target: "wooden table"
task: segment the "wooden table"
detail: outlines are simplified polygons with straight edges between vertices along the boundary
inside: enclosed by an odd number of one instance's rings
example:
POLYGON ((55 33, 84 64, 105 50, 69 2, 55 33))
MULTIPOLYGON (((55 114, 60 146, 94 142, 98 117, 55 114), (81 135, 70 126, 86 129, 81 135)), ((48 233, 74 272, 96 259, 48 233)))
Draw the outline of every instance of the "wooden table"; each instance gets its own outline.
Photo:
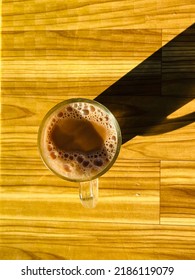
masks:
POLYGON ((194 0, 152 0, 116 1, 78 0, 8 1, 4 0, 2 6, 2 111, 1 172, 2 190, 0 200, 1 230, 0 259, 195 259, 195 122, 194 110, 195 84, 195 25, 195 5, 194 0), (98 206, 94 209, 88 210, 82 207, 78 198, 78 185, 62 180, 54 175, 43 165, 37 150, 37 134, 39 125, 43 117, 50 108, 60 101, 75 97, 83 97, 100 101, 107 106, 116 116, 120 124, 123 136, 123 143, 119 157, 114 165, 100 180, 100 196, 98 206))

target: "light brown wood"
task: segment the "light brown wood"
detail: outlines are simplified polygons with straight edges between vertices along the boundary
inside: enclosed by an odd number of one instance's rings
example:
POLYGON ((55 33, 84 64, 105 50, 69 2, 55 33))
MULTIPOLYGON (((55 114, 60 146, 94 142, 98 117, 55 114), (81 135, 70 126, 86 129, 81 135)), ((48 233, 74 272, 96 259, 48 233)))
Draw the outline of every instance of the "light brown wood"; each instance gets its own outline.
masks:
POLYGON ((3 233, 2 231, 3 243, 0 252, 0 257, 11 259, 63 259, 68 260, 77 259, 112 259, 156 259, 194 259, 195 243, 195 227, 189 226, 138 225, 118 223, 93 223, 73 222, 39 221, 15 219, 3 221, 3 233))
POLYGON ((23 1, 15 2, 5 1, 2 9, 4 21, 4 30, 16 30, 20 31, 27 30, 66 30, 91 29, 97 28, 106 29, 127 29, 131 28, 135 29, 144 28, 168 28, 172 27, 179 28, 185 28, 194 22, 194 17, 195 9, 193 0, 166 0, 158 1, 151 0, 119 1, 114 1, 110 0, 106 1, 88 0, 84 0, 80 1, 76 0, 69 1, 68 3, 61 0, 53 1, 49 2, 45 0, 40 3, 31 1, 23 1))
POLYGON ((3 48, 2 52, 3 66, 2 80, 6 97, 11 89, 13 98, 17 97, 28 100, 31 98, 44 98, 43 102, 48 102, 49 97, 55 104, 56 100, 62 100, 65 96, 71 98, 71 97, 84 96, 90 98, 94 98, 117 80, 144 60, 160 47, 162 42, 161 34, 161 30, 150 29, 148 30, 92 30, 37 31, 14 32, 3 32, 3 48))
POLYGON ((65 181, 52 175, 50 171, 47 171, 40 160, 29 158, 25 160, 20 158, 15 157, 11 162, 4 163, 6 167, 3 178, 4 186, 1 196, 1 212, 4 218, 11 219, 13 215, 18 219, 24 219, 28 217, 32 219, 61 220, 67 221, 71 220, 75 221, 114 222, 121 222, 146 223, 159 224, 159 163, 157 162, 118 160, 118 164, 115 166, 100 179, 100 197, 98 205, 95 209, 89 210, 82 207, 79 201, 78 194, 78 184, 65 181), (28 174, 26 172, 27 168, 28 174))
POLYGON ((195 225, 195 214, 194 203, 195 197, 194 193, 195 179, 194 172, 195 168, 194 161, 162 161, 161 166, 161 219, 161 224, 180 224, 195 225))
POLYGON ((191 0, 176 0, 90 1, 22 1, 2 1, 2 49, 1 80, 2 84, 1 99, 2 103, 1 138, 1 162, 0 229, 0 259, 195 259, 195 254, 195 192, 195 99, 195 84, 194 80, 195 68, 195 25, 195 3, 191 0), (72 97, 84 97, 100 101, 114 113, 120 124, 123 137, 123 143, 118 159, 112 168, 100 178, 99 203, 95 209, 87 210, 81 206, 78 196, 78 184, 65 181, 55 176, 45 167, 40 158, 37 147, 37 136, 39 125, 46 112, 58 102, 72 97))

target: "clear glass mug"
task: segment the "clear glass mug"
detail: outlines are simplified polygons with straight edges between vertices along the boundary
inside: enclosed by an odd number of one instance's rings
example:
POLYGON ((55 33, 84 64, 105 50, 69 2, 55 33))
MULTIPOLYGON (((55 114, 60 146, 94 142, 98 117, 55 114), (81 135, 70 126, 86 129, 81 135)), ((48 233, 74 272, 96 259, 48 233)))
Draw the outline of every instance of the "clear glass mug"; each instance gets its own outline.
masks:
POLYGON ((96 206, 98 199, 98 178, 110 169, 116 160, 120 150, 122 139, 119 124, 111 112, 103 105, 96 101, 83 98, 74 98, 62 102, 50 109, 43 119, 40 126, 38 134, 38 147, 41 158, 47 167, 55 174, 65 180, 79 182, 79 195, 82 205, 87 208, 92 208, 96 206))

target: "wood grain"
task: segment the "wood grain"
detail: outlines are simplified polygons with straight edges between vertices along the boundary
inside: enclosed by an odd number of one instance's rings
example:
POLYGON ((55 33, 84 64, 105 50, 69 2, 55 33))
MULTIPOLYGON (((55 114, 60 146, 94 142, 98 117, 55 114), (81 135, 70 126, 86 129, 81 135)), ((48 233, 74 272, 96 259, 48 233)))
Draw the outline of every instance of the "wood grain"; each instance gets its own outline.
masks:
POLYGON ((159 48, 161 47, 161 30, 130 30, 87 30, 55 31, 45 31, 7 32, 3 32, 2 66, 3 70, 2 76, 3 92, 5 97, 9 96, 10 91, 14 97, 46 97, 50 100, 55 98, 61 100, 65 97, 77 97, 81 96, 90 98, 94 98, 104 90, 146 58, 159 48))
POLYGON ((194 82, 195 70, 195 24, 182 33, 177 29, 163 29, 162 36, 162 40, 163 44, 172 37, 176 37, 167 44, 162 48, 162 94, 167 95, 171 95, 187 97, 190 96, 195 97, 195 86, 194 82), (174 36, 180 34, 179 36, 174 36))
POLYGON ((74 221, 79 220, 86 221, 113 222, 111 221, 122 222, 145 223, 159 224, 159 163, 155 162, 123 160, 123 161, 118 160, 116 165, 100 179, 99 203, 97 207, 91 211, 89 211, 81 206, 78 196, 78 184, 69 182, 58 178, 49 171, 44 166, 38 156, 33 158, 22 157, 18 155, 14 157, 11 160, 4 158, 4 168, 2 172, 3 189, 1 195, 1 218, 9 219, 14 215, 16 219, 27 219, 31 218, 35 219, 74 221), (112 181, 112 185, 110 187, 110 181, 112 181), (28 170, 28 175, 25 171, 28 170))
POLYGON ((107 1, 103 0, 99 1, 95 0, 69 1, 68 3, 61 0, 53 1, 49 2, 45 0, 40 3, 36 1, 25 1, 13 2, 4 0, 2 9, 3 15, 3 30, 9 31, 16 30, 20 31, 29 30, 65 30, 92 29, 97 28, 106 29, 125 29, 130 27, 136 29, 143 28, 168 28, 172 27, 179 28, 185 28, 194 22, 195 9, 193 0, 165 0, 159 1, 149 0, 119 1, 107 1))
POLYGON ((78 259, 104 259, 102 260, 111 259, 126 259, 130 260, 135 259, 156 259, 154 260, 171 259, 195 259, 195 227, 185 226, 134 225, 130 224, 112 223, 85 223, 84 227, 82 222, 78 222, 34 221, 30 220, 8 220, 2 222, 1 233, 2 234, 0 256, 6 259, 56 259, 54 260, 63 259, 67 260, 78 259))
MULTIPOLYGON (((96 100, 100 101, 110 109, 114 113, 118 120, 122 131, 123 140, 123 144, 121 156, 124 158, 140 159, 171 160, 194 160, 195 150, 194 138, 195 130, 195 116, 194 112, 195 104, 195 100, 191 98, 181 98, 169 96, 152 96, 148 95, 144 96, 120 95, 118 92, 116 96, 108 95, 96 100)), ((119 87, 122 93, 122 88, 119 87)))
POLYGON ((4 0, 2 6, 2 15, 1 98, 2 108, 1 131, 1 152, 0 241, 0 259, 195 259, 194 171, 195 155, 195 131, 194 34, 195 4, 193 0, 154 0, 114 1, 109 0, 55 1, 16 1, 4 0), (118 159, 111 169, 100 180, 99 202, 96 208, 89 211, 81 206, 78 196, 78 184, 62 180, 54 175, 45 167, 40 158, 37 147, 37 132, 42 119, 49 109, 63 100, 75 97, 84 97, 101 101, 114 113, 120 124, 123 136, 123 143, 118 159))
POLYGON ((161 167, 161 219, 161 224, 170 224, 195 225, 195 189, 195 161, 171 161, 167 162, 162 160, 161 167))

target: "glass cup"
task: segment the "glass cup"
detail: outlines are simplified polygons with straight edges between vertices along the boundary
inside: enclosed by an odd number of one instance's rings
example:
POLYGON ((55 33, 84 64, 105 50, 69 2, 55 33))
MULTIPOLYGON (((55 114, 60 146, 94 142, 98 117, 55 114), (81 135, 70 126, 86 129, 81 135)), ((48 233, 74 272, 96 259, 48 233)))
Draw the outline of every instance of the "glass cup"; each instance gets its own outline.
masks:
POLYGON ((65 180, 79 182, 79 195, 82 205, 87 208, 94 208, 98 200, 98 178, 110 169, 116 160, 120 150, 122 139, 119 124, 111 112, 103 105, 96 101, 83 98, 74 98, 62 102, 50 109, 43 119, 38 132, 38 148, 42 159, 46 166, 55 174, 65 180))

